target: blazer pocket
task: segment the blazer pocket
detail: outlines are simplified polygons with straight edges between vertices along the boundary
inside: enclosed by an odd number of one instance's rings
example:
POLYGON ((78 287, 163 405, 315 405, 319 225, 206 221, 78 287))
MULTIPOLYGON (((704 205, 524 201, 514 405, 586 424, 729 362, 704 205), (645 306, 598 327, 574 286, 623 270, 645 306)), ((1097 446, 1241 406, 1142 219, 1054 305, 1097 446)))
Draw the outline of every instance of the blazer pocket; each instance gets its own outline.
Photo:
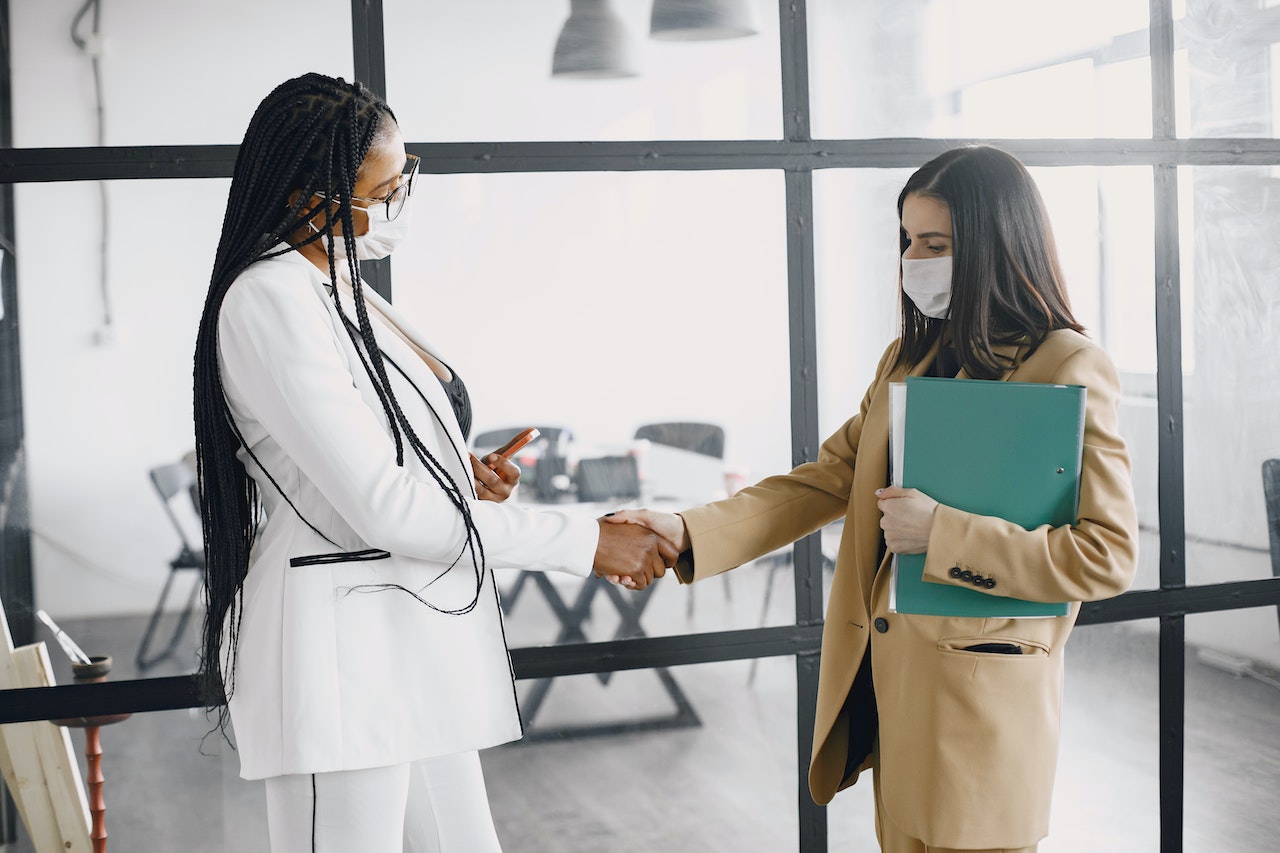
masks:
POLYGON ((391 556, 389 552, 378 549, 367 549, 362 551, 348 552, 339 552, 311 555, 307 555, 291 558, 288 564, 292 567, 299 567, 340 563, 368 561, 387 559, 391 556))
POLYGON ((1045 644, 1018 638, 982 636, 974 637, 944 638, 938 642, 938 650, 945 652, 963 655, 992 655, 1041 657, 1048 656, 1049 650, 1045 644))

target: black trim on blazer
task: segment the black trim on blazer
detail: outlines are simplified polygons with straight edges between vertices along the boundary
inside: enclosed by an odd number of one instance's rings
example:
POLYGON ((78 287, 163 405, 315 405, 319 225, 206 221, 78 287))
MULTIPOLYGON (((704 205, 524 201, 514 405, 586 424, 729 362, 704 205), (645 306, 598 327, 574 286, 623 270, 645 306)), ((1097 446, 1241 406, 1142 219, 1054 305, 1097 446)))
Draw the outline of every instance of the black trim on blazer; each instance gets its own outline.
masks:
POLYGON ((390 552, 379 549, 366 549, 361 551, 347 552, 336 552, 313 555, 307 555, 291 558, 288 564, 292 567, 297 567, 348 562, 373 561, 391 558, 390 552))

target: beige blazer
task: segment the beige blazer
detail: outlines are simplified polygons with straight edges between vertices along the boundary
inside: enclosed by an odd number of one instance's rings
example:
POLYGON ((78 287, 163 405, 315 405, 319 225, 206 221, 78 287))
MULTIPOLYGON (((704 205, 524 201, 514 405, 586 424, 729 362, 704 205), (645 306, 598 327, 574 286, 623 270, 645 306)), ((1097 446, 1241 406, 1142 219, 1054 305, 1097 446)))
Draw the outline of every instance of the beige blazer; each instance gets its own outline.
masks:
MULTIPOLYGON (((931 845, 954 848, 1030 847, 1046 835, 1058 747, 1065 643, 1078 613, 1078 603, 1064 617, 1041 619, 985 619, 920 616, 889 612, 888 566, 877 561, 882 538, 875 490, 888 484, 889 383, 925 372, 934 356, 908 370, 890 369, 897 351, 896 341, 886 352, 858 413, 823 443, 818 460, 749 487, 732 498, 683 512, 695 561, 676 567, 683 583, 727 571, 808 534, 843 516, 845 522, 824 629, 816 718, 809 782, 814 801, 825 804, 869 767, 878 766, 884 809, 902 831, 931 845), (879 724, 877 748, 846 778, 849 724, 845 701, 869 648, 879 724), (963 650, 964 646, 993 641, 1018 644, 1023 655, 988 654, 963 650)), ((1088 388, 1078 521, 1072 526, 1026 530, 1005 521, 939 506, 930 537, 925 568, 926 581, 963 584, 947 574, 956 565, 997 581, 997 592, 1029 600, 1078 602, 1113 597, 1129 587, 1137 564, 1137 523, 1127 451, 1118 429, 1119 380, 1109 357, 1085 336, 1067 330, 1052 332, 1032 356, 1016 345, 997 349, 1016 364, 1003 378, 1012 381, 1075 384, 1088 388)))

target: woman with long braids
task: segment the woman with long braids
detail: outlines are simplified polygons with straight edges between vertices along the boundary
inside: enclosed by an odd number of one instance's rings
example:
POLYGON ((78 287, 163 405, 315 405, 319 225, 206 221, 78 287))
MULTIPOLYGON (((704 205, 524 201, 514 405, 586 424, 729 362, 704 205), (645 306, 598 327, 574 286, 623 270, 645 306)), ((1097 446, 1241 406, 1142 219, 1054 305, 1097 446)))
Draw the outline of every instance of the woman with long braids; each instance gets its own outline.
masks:
POLYGON ((502 505, 519 475, 514 465, 496 456, 479 465, 464 449, 471 407, 460 377, 392 307, 362 283, 356 261, 387 256, 407 230, 416 159, 407 156, 395 116, 380 98, 358 84, 311 73, 281 84, 256 109, 239 151, 195 353, 195 426, 205 544, 207 609, 202 655, 208 697, 225 696, 218 725, 232 724, 245 779, 265 779, 272 851, 497 851, 477 750, 520 738, 521 728, 492 569, 503 567, 617 575, 641 589, 675 560, 674 549, 649 530, 502 505))

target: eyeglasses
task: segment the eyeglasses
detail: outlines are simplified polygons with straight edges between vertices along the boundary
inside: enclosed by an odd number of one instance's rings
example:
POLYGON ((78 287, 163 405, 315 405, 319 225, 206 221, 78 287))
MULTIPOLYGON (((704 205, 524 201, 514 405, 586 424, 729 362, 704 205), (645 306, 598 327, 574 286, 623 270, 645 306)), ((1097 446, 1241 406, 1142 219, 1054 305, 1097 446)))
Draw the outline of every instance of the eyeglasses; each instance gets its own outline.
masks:
MULTIPOLYGON (((413 182, 419 168, 420 160, 418 156, 410 154, 407 158, 404 171, 400 177, 398 185, 386 196, 379 198, 372 198, 352 196, 350 200, 364 202, 368 207, 381 203, 386 205, 388 221, 396 219, 403 208, 412 191, 413 182)), ((315 193, 322 198, 326 198, 324 193, 315 193)))

